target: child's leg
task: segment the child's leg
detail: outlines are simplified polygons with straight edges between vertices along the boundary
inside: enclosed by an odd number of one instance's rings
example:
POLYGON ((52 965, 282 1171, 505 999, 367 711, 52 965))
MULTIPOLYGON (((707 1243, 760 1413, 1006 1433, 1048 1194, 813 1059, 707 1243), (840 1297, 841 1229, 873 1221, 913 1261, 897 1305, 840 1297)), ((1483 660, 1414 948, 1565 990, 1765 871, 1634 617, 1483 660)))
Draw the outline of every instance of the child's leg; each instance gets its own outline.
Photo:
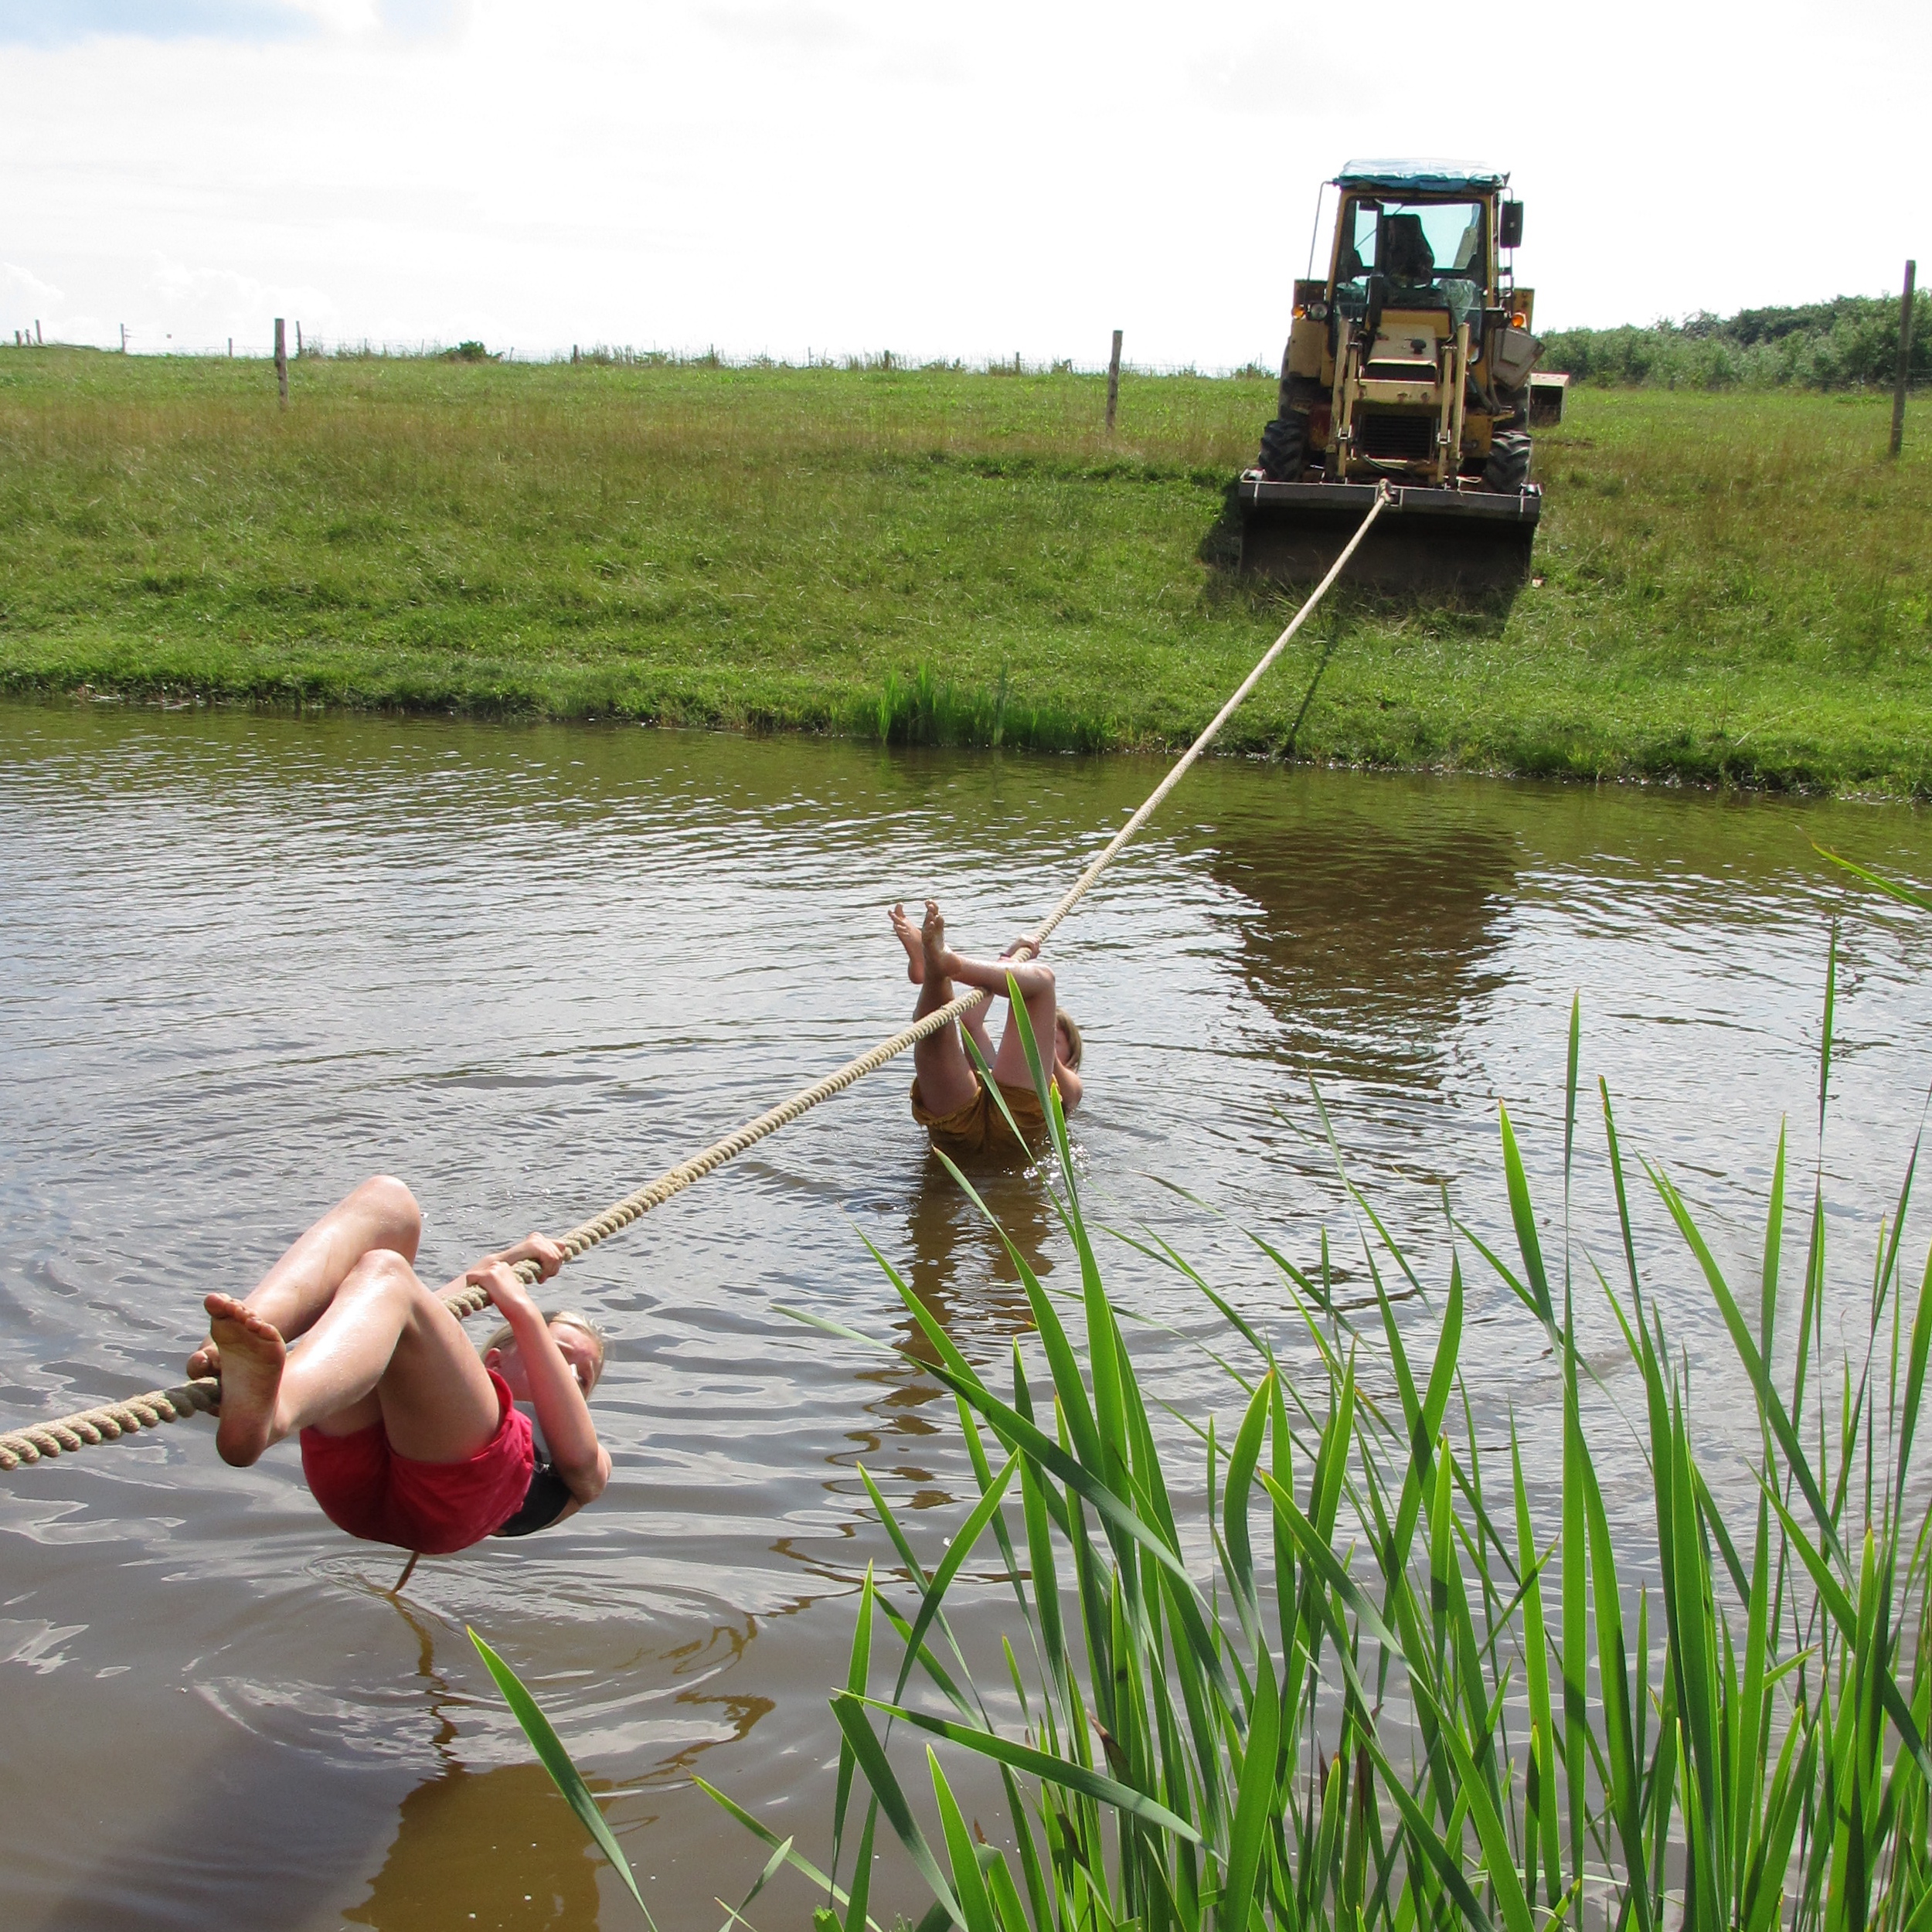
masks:
MULTIPOLYGON (((979 1091, 978 1079, 965 1051, 956 1021, 920 1043, 914 1048, 914 1067, 922 1103, 930 1114, 945 1116, 973 1103, 979 1091)), ((935 903, 929 901, 921 934, 923 967, 920 997, 913 1016, 918 1019, 950 1004, 955 995, 943 963, 946 955, 944 922, 935 903)))
MULTIPOLYGON (((1019 986, 1036 1049, 1049 1082, 1053 1080, 1057 1040, 1056 982, 1053 968, 1035 961, 1012 964, 1009 969, 1019 986)), ((1031 1088, 1032 1079, 1019 1029, 1010 1012, 993 1064, 996 1078, 1007 1084, 1031 1088)))
POLYGON ((277 1331, 253 1305, 217 1293, 206 1298, 214 1339, 221 1349, 223 1397, 216 1446, 226 1461, 246 1466, 274 1442, 310 1426, 330 1434, 349 1434, 379 1421, 398 1455, 433 1463, 462 1461, 485 1447, 498 1427, 500 1411, 493 1383, 456 1318, 394 1250, 377 1249, 357 1262, 298 1349, 291 1353, 277 1331))
MULTIPOLYGON (((1008 995, 1011 979, 1024 1003, 1037 1049, 1050 1079, 1056 1047, 1057 1003, 1054 970, 1036 959, 1022 961, 1005 957, 992 962, 975 960, 944 949, 942 927, 937 964, 927 966, 929 979, 937 970, 967 985, 984 988, 994 995, 1008 995)), ((1032 1077, 1016 1023, 1010 1014, 992 1066, 996 1078, 1004 1084, 1031 1087, 1032 1077)))
POLYGON ((248 1305, 291 1342, 315 1325, 357 1263, 372 1250, 390 1251, 413 1264, 422 1232, 420 1210, 407 1187, 393 1177, 378 1175, 363 1182, 315 1223, 281 1256, 247 1298, 248 1305))
POLYGON ((988 1029, 988 1019, 992 1012, 995 997, 1003 998, 1003 990, 1002 994, 981 1001, 962 1017, 961 1024, 965 1032, 969 1034, 988 1067, 992 1066, 995 1056, 995 1049, 988 1029))
MULTIPOLYGON (((304 1334, 321 1318, 342 1284, 365 1255, 374 1250, 390 1251, 413 1264, 420 1237, 420 1211, 406 1186, 391 1176, 377 1176, 365 1182, 325 1213, 284 1252, 247 1298, 247 1307, 289 1342, 304 1334)), ((203 1349, 189 1358, 187 1371, 192 1376, 215 1372, 219 1365, 218 1355, 203 1349)))
MULTIPOLYGON (((925 947, 922 933, 904 913, 903 904, 894 904, 889 915, 893 930, 908 955, 908 977, 915 985, 925 984, 925 947)), ((964 1015, 962 1023, 990 1066, 995 1051, 986 1022, 992 1004, 990 1000, 981 1002, 964 1015)), ((914 1018, 934 1008, 922 1004, 914 1018)), ((947 1003, 952 995, 949 993, 947 999, 936 1002, 935 1005, 947 1003)), ((918 1049, 915 1049, 915 1063, 917 1066, 918 1049)))

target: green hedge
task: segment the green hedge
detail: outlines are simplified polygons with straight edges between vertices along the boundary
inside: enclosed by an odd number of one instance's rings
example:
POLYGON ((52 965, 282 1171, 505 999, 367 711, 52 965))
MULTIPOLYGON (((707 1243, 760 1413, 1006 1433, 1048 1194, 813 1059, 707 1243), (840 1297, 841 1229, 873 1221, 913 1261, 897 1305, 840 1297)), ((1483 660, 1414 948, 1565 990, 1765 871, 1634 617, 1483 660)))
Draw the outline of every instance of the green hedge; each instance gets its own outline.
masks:
MULTIPOLYGON (((1649 326, 1557 331, 1547 335, 1542 369, 1607 384, 1721 389, 1740 385, 1834 389, 1893 382, 1898 347, 1899 299, 1895 296, 1845 296, 1801 307, 1747 309, 1726 318, 1700 311, 1681 321, 1661 321, 1649 326)), ((1922 289, 1916 294, 1910 372, 1914 383, 1932 377, 1932 294, 1922 289)))

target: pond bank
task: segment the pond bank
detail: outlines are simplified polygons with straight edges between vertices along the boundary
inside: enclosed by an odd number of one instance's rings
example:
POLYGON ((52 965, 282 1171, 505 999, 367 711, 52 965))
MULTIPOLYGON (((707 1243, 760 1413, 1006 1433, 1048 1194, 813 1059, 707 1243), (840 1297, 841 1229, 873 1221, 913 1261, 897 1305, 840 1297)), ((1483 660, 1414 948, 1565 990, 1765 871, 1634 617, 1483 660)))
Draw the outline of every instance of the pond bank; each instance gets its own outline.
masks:
MULTIPOLYGON (((1101 433, 1098 378, 934 370, 470 365, 379 360, 300 362, 285 417, 260 365, 45 350, 0 357, 0 689, 566 719, 590 717, 1043 749, 1161 750, 1191 739, 1280 626, 1282 600, 1228 575, 1223 495, 1272 406, 1267 380, 1175 376, 1128 380, 1115 440, 1101 433)), ((1922 795, 1932 788, 1932 468, 1921 437, 1889 464, 1881 397, 1583 390, 1538 451, 1548 502, 1534 581, 1507 608, 1450 613, 1338 597, 1230 728, 1230 750, 1343 764, 1922 795)))

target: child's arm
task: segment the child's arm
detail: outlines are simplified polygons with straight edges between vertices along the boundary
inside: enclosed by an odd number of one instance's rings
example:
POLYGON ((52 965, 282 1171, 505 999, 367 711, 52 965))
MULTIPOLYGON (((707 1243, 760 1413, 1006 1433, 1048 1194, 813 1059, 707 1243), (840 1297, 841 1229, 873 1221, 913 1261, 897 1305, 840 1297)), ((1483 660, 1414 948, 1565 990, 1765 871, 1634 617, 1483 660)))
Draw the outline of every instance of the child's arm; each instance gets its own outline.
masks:
POLYGON ((611 1468, 609 1456, 600 1443, 581 1388, 538 1308, 505 1262, 496 1261, 473 1267, 464 1278, 485 1288, 512 1328, 556 1475, 567 1485, 578 1507, 595 1501, 607 1485, 611 1468))

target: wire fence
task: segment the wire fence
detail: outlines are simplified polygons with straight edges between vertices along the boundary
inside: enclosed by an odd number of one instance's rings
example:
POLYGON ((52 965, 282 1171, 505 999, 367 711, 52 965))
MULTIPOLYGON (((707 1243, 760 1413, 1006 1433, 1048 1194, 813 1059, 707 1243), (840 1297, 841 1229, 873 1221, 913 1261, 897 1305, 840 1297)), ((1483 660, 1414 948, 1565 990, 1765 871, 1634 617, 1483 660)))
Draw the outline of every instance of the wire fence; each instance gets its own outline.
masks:
MULTIPOLYGON (((1090 362, 1075 358, 1026 358, 1022 353, 975 358, 905 355, 896 351, 828 352, 808 349, 802 359, 767 353, 729 354, 714 349, 590 342, 534 349, 461 340, 304 334, 298 340, 291 328, 287 353, 291 365, 307 360, 421 360, 638 368, 713 369, 735 370, 823 369, 855 372, 972 373, 996 376, 1105 378, 1109 370, 1106 357, 1090 362)), ((114 339, 61 342, 9 326, 0 339, 0 351, 9 347, 80 347, 141 355, 273 362, 273 338, 191 341, 162 331, 128 328, 114 339)), ((1277 380, 1278 370, 1264 357, 1240 364, 1121 361, 1123 377, 1277 380)))

